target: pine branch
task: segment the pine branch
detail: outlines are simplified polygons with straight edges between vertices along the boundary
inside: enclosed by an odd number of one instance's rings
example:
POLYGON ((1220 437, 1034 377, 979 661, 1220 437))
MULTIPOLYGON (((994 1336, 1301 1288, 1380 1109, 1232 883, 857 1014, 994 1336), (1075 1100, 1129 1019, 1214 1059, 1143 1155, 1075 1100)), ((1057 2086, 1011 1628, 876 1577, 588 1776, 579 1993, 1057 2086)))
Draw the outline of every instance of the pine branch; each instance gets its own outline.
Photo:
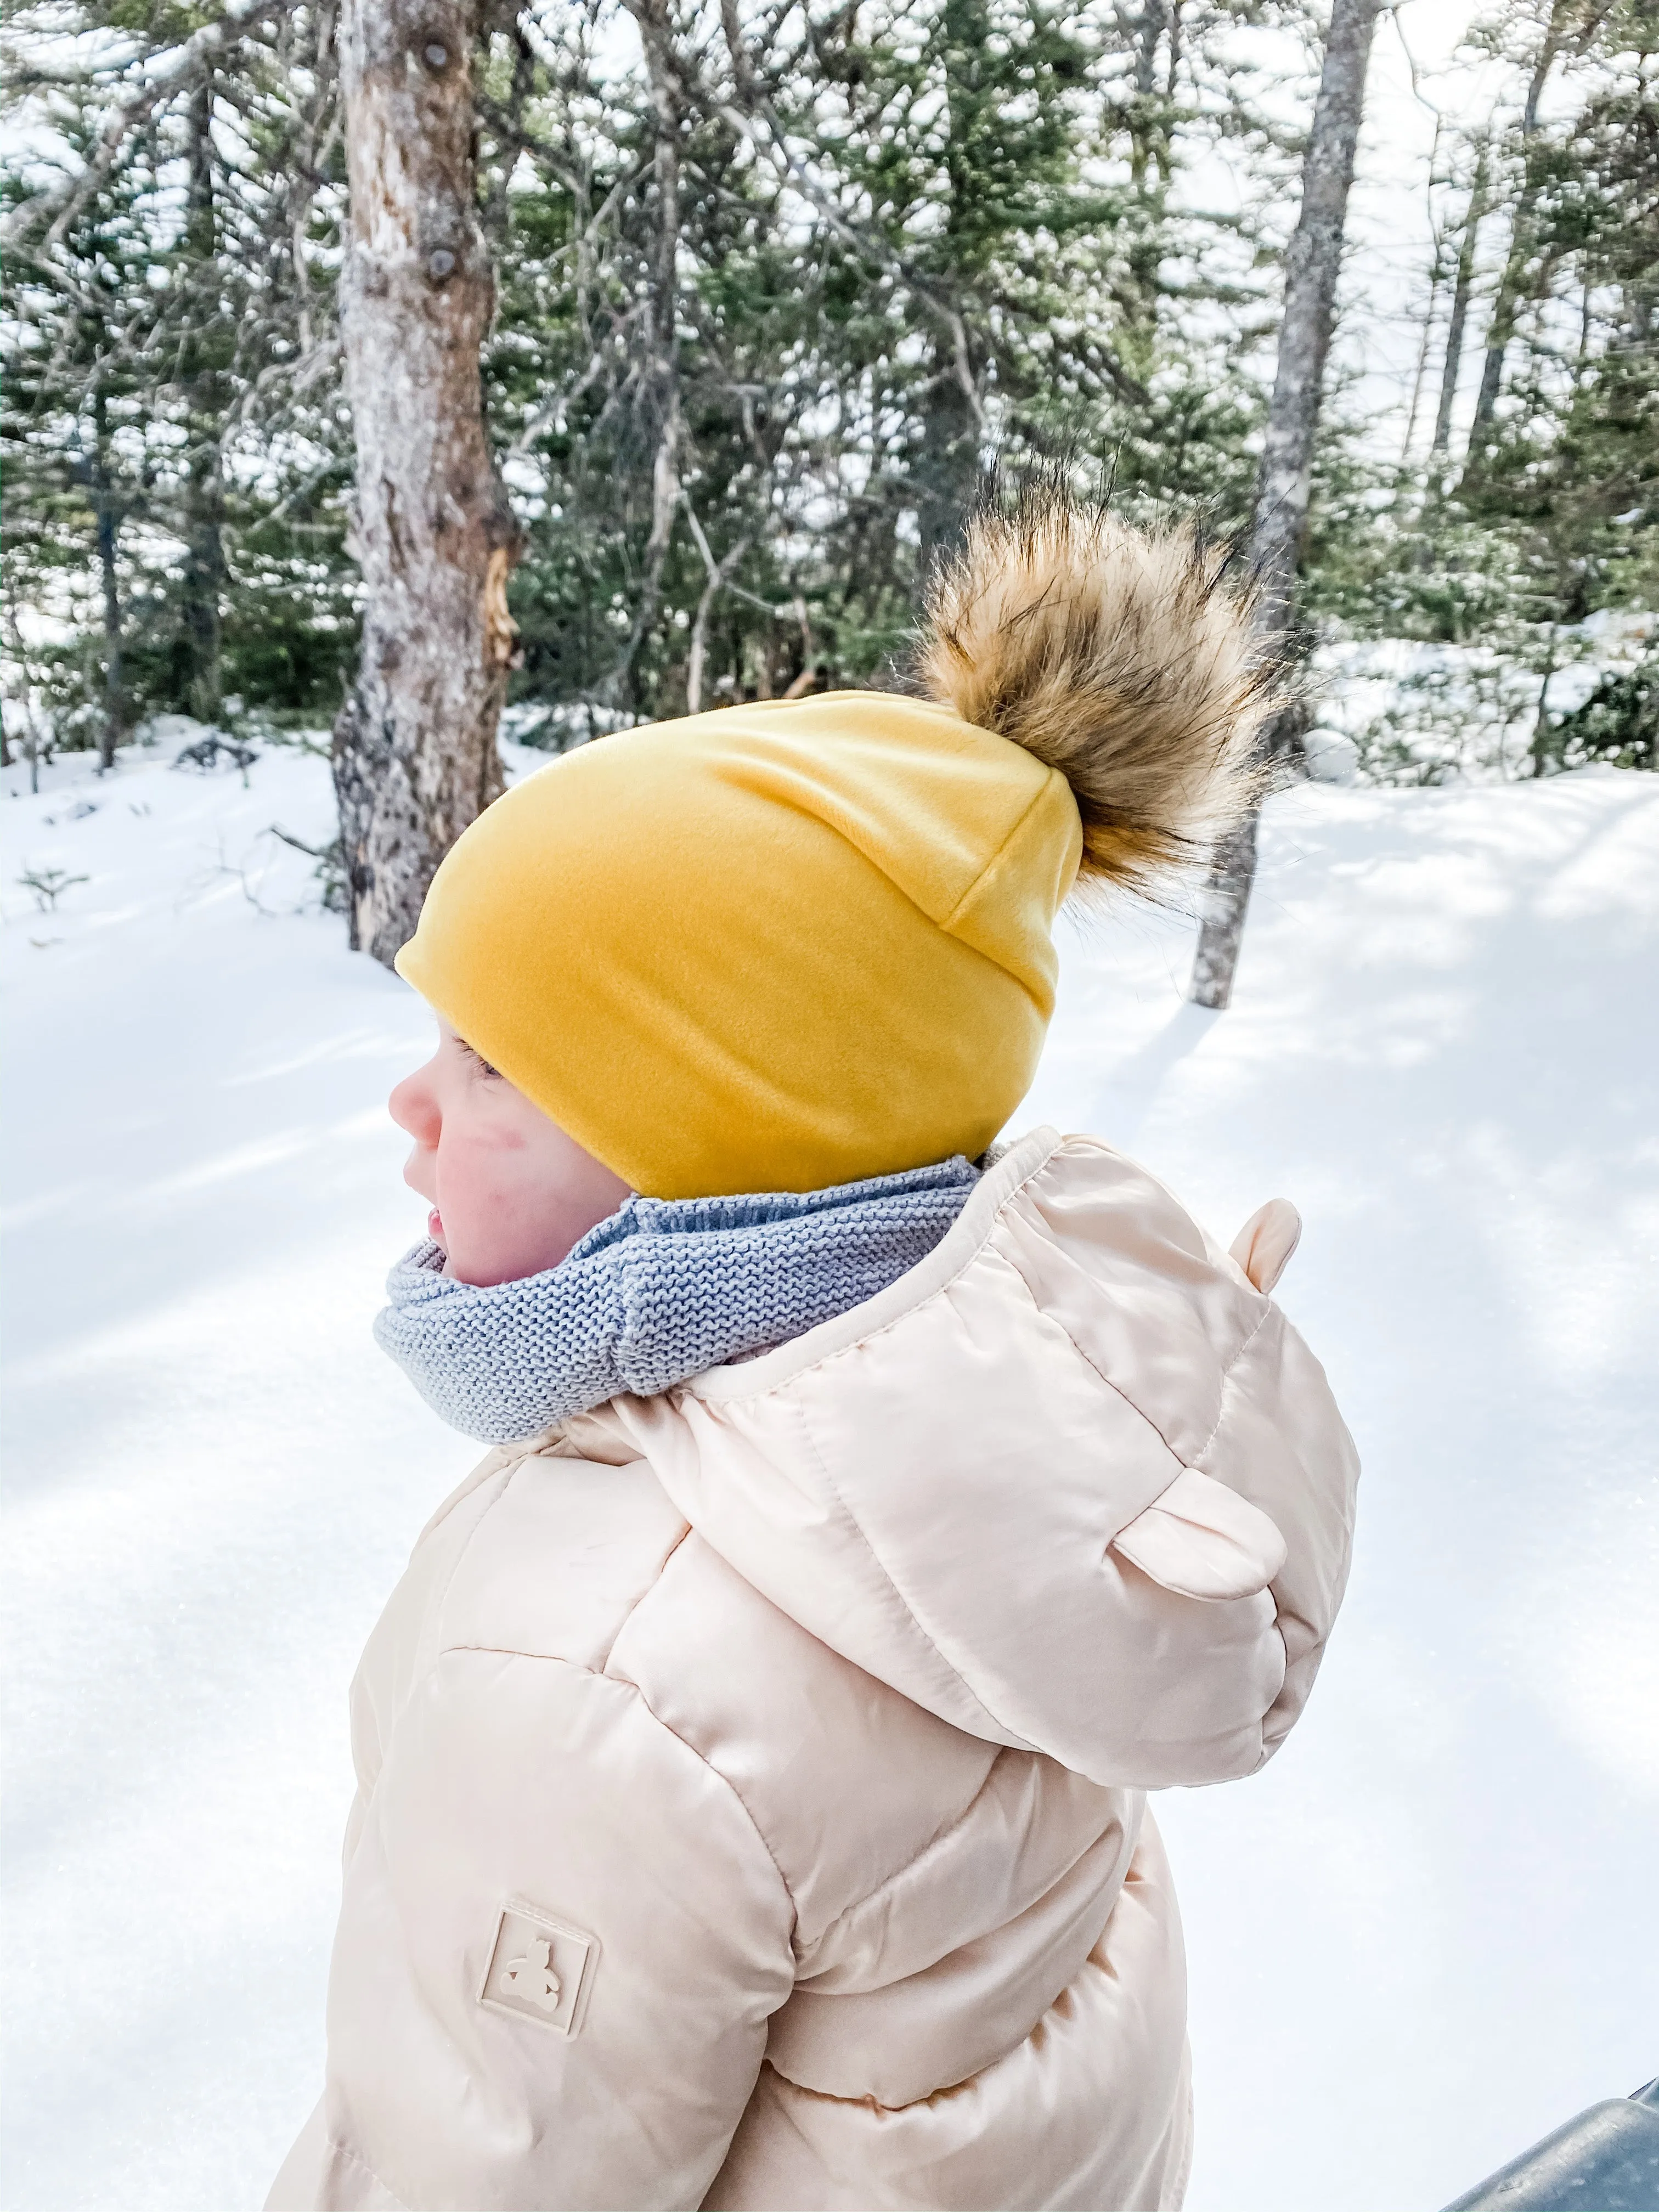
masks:
POLYGON ((85 168, 21 204, 7 224, 4 234, 7 244, 19 242, 47 224, 41 246, 48 250, 60 244, 78 212, 111 173, 131 133, 210 63, 230 52, 250 28, 292 6, 294 0, 238 0, 224 15, 191 34, 130 99, 118 106, 106 122, 85 168))

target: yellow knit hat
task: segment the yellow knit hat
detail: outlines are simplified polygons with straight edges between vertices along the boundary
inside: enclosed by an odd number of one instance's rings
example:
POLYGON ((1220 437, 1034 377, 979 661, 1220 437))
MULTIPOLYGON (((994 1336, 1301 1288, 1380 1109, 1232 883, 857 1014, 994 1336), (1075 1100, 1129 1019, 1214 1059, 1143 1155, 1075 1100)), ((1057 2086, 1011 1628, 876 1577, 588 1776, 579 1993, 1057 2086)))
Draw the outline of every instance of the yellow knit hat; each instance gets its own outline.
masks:
MULTIPOLYGON (((985 1149, 1029 1088, 1054 1000, 1054 922, 1080 865, 1132 878, 1220 785, 1210 770, 1176 801, 1166 764, 1155 819, 1103 807, 1075 762, 1070 782, 1039 738, 1014 743, 944 703, 852 691, 726 709, 611 736, 568 755, 505 794, 461 836, 440 867, 398 969, 464 1037, 577 1141, 639 1191, 665 1199, 772 1189, 807 1190, 985 1149)), ((957 679, 985 686, 988 655, 1008 680, 980 718, 1005 720, 1055 676, 1051 566, 1061 555, 1066 592, 1099 598, 1103 568, 1145 592, 1174 574, 1170 540, 1145 541, 1050 501, 1048 548, 1030 518, 983 518, 959 568, 938 595, 931 679, 948 698, 957 679), (1017 586, 1021 560, 1035 620, 975 643, 987 569, 1017 586)), ((1079 735, 1058 694, 1045 727, 1066 742, 1079 735)), ((1194 575, 1209 556, 1176 548, 1194 575)), ((1060 677, 1075 708, 1079 668, 1060 677)), ((1176 748, 1194 781, 1194 745, 1176 748)), ((1211 769, 1237 750, 1230 733, 1211 769)), ((1194 698, 1190 634, 1184 696, 1194 698)))
POLYGON ((986 1148, 1029 1085, 1053 1005, 1056 962, 1049 933, 1080 858, 1081 824, 1066 780, 1020 749, 936 706, 876 693, 830 694, 797 702, 737 708, 616 735, 574 751, 505 794, 467 830, 442 864, 398 969, 461 1035, 587 1150, 641 1191, 664 1197, 818 1188, 986 1148))

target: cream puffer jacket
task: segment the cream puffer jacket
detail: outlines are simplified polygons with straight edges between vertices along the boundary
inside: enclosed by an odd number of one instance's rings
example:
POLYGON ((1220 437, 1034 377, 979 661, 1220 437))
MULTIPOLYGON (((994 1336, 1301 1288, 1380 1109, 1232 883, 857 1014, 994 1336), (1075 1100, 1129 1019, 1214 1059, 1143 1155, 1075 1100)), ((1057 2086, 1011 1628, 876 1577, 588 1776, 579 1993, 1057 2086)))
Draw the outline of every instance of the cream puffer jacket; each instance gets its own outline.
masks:
POLYGON ((625 1398, 487 1458, 429 1524, 368 1647, 352 1695, 358 1779, 329 1997, 327 2090, 272 2189, 271 2208, 738 2208, 1064 2207, 1118 2212, 1180 2203, 1190 2142, 1182 1942, 1166 1863, 1143 1792, 1248 1776, 1275 1749, 1305 1701, 1342 1590, 1349 1553, 1357 1461, 1320 1367, 1265 1291, 1295 1234, 1289 1208, 1266 1208, 1230 1257, 1145 1173, 1099 1142, 1040 1131, 1001 1158, 930 1257, 875 1299, 786 1346, 650 1400, 625 1398))

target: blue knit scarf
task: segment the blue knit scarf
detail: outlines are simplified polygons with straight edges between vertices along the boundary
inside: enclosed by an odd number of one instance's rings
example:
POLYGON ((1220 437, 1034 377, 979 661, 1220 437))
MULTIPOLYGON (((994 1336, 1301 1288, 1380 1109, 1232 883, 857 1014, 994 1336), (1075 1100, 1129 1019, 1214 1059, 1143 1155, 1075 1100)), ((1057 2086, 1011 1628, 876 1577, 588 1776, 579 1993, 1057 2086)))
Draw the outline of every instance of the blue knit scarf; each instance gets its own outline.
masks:
POLYGON ((444 1251, 428 1240, 417 1244, 392 1270, 375 1337, 448 1424, 486 1443, 524 1438, 624 1391, 648 1396, 720 1364, 775 1346, 872 1297, 921 1260, 951 1227, 978 1178, 975 1168, 959 1156, 927 1168, 812 1192, 667 1201, 635 1196, 586 1235, 559 1266, 528 1278, 482 1289, 443 1276, 444 1251))

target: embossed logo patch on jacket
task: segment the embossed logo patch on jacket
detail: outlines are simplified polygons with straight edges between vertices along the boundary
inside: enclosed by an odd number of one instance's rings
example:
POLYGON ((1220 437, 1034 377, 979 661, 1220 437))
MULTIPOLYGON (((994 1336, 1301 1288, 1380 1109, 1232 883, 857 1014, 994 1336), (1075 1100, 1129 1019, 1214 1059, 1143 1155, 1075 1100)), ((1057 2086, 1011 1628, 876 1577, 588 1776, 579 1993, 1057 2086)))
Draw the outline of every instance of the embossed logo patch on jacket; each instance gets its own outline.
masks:
POLYGON ((575 2034, 590 1988, 597 1943, 592 1937, 550 1917, 538 1907, 514 1898, 501 1908, 477 2001, 483 2004, 549 2026, 567 2036, 575 2034))

